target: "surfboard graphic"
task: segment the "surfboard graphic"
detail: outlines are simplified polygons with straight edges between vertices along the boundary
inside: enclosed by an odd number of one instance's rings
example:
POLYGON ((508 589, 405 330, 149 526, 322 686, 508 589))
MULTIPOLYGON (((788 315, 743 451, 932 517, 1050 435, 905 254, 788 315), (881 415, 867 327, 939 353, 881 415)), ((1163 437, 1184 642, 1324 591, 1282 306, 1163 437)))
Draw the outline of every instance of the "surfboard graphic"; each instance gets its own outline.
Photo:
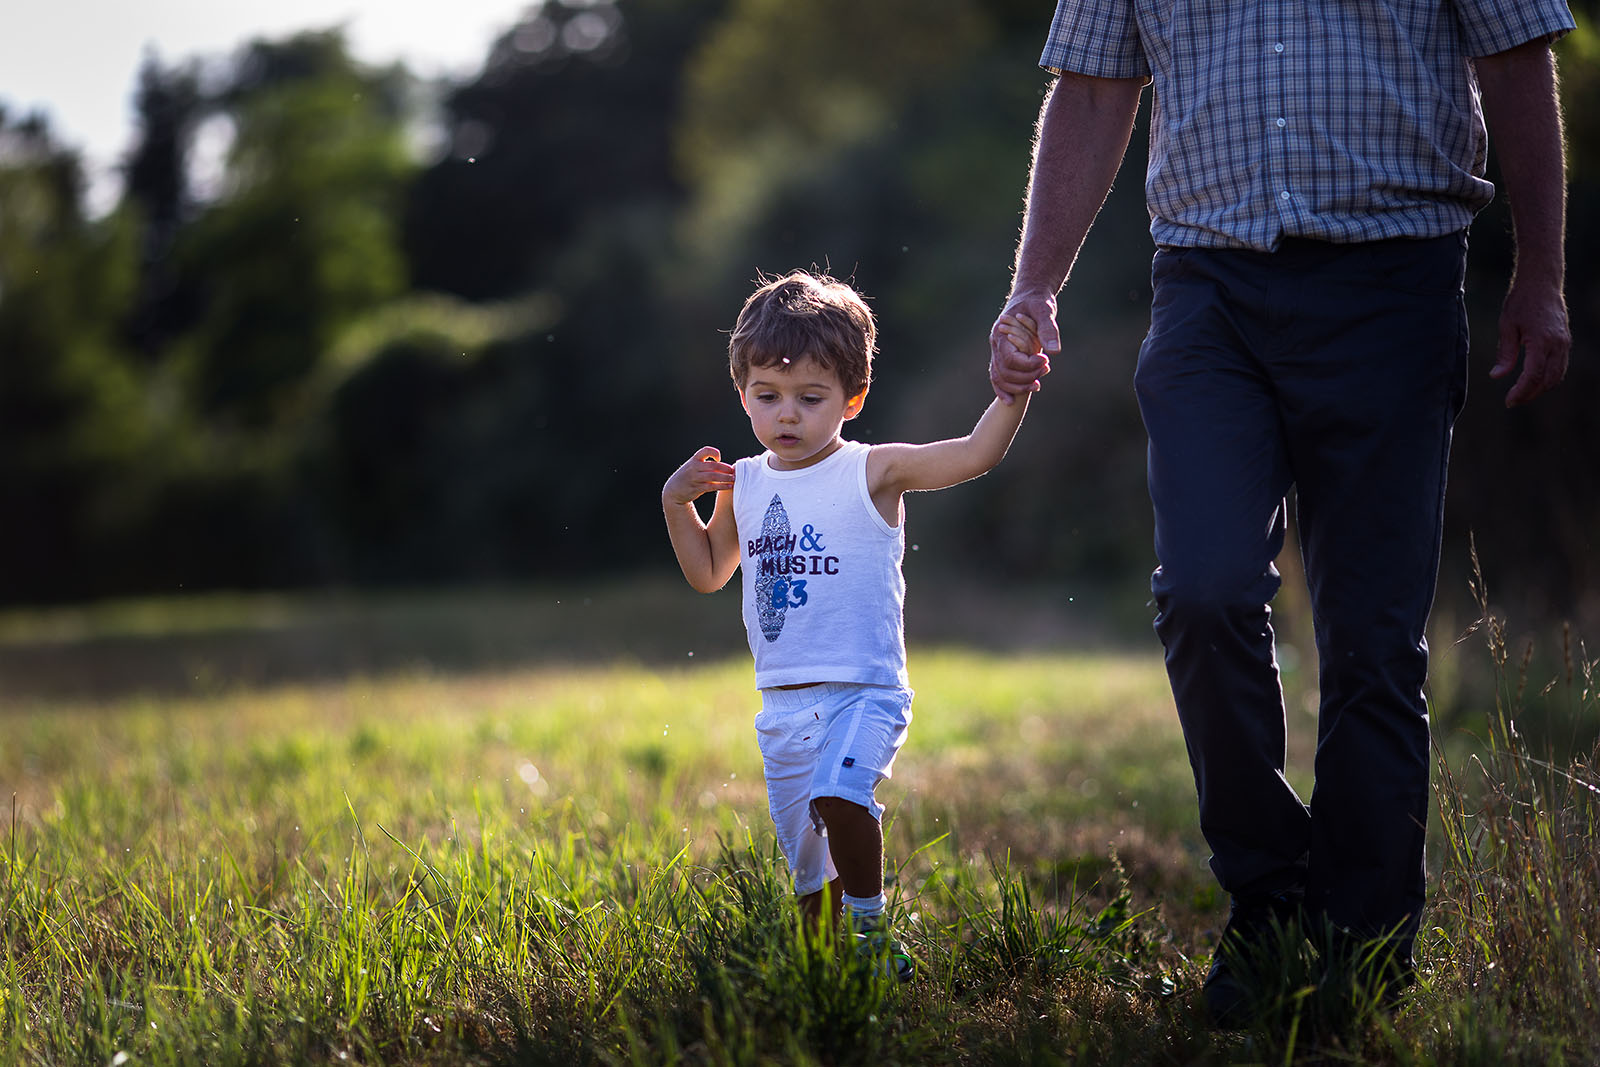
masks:
POLYGON ((758 577, 755 584, 756 610, 762 632, 768 643, 777 640, 784 627, 788 604, 788 580, 786 574, 778 574, 778 567, 765 565, 768 559, 784 554, 780 546, 786 544, 790 535, 790 523, 780 495, 774 494, 763 518, 760 543, 765 547, 757 561, 758 577))

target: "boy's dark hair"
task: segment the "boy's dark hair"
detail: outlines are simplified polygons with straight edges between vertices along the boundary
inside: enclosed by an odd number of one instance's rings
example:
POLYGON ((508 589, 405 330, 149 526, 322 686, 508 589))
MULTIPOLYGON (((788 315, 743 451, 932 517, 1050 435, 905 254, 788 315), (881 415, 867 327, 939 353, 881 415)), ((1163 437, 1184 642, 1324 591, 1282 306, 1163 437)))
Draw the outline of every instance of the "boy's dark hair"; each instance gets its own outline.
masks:
POLYGON ((875 320, 864 299, 852 287, 825 274, 797 271, 778 278, 757 277, 761 286, 745 301, 729 340, 730 372, 737 386, 743 391, 753 367, 774 367, 809 356, 836 373, 847 396, 854 397, 869 386, 876 336, 875 320))

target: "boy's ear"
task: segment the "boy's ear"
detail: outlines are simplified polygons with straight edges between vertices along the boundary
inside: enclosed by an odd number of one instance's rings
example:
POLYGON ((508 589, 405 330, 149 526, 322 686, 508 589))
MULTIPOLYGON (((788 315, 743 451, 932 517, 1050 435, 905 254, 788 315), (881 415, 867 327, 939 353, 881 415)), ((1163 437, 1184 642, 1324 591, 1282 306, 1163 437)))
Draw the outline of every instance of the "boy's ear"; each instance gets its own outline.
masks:
POLYGON ((863 388, 858 394, 848 400, 844 413, 844 419, 849 420, 854 418, 862 411, 870 386, 863 388))
POLYGON ((741 406, 748 415, 748 405, 744 389, 736 383, 733 383, 740 400, 741 406))

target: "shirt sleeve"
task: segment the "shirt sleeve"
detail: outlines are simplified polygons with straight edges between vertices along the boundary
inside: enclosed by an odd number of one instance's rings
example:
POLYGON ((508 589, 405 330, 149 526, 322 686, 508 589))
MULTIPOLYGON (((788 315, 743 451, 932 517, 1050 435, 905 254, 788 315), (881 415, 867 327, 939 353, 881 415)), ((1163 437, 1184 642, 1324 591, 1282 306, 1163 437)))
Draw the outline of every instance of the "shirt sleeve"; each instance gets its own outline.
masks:
POLYGON ((1150 71, 1138 33, 1133 0, 1059 0, 1039 66, 1056 74, 1069 73, 1108 78, 1148 78, 1150 71))
POLYGON ((1495 54, 1536 40, 1556 40, 1576 27, 1566 0, 1457 0, 1453 5, 1462 33, 1466 54, 1476 57, 1495 54))

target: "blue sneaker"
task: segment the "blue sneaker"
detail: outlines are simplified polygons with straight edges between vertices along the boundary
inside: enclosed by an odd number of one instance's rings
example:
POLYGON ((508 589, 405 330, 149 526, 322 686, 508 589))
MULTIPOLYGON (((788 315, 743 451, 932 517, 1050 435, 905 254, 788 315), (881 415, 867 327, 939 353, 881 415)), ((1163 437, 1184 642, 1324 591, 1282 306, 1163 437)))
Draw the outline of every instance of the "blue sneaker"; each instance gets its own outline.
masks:
POLYGON ((916 963, 902 942, 893 936, 882 916, 853 916, 851 922, 858 957, 874 962, 883 974, 900 982, 910 981, 915 975, 916 963))

